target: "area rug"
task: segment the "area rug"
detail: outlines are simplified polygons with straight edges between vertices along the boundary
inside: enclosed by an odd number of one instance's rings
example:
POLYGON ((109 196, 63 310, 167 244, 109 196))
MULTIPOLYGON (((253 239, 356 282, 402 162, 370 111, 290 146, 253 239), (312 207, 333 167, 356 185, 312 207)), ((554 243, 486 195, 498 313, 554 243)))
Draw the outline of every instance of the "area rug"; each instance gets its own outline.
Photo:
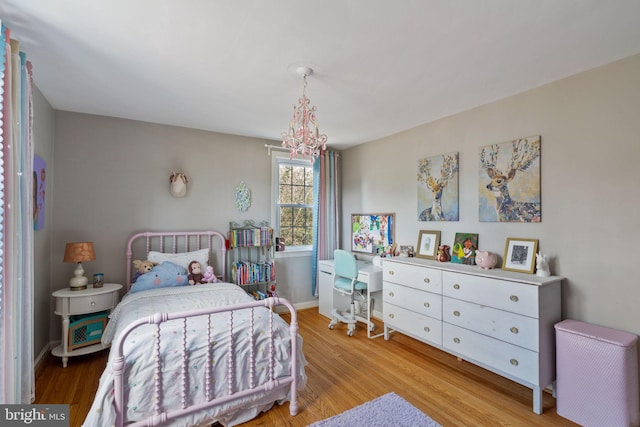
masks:
POLYGON ((332 417, 312 424, 307 427, 387 427, 391 426, 398 427, 442 427, 437 423, 418 409, 401 397, 392 392, 332 417))

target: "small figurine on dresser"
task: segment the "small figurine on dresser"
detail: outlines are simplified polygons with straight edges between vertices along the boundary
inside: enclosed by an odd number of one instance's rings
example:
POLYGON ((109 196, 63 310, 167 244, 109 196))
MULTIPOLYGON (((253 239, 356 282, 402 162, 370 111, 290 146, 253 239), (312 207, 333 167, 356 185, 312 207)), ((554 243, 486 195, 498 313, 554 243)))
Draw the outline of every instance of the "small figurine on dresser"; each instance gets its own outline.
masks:
POLYGON ((539 252, 536 255, 536 276, 547 277, 551 276, 549 265, 548 256, 543 254, 539 252))
POLYGON ((448 245, 441 245, 438 247, 437 254, 437 261, 442 262, 446 262, 450 261, 451 257, 449 252, 449 248, 450 249, 448 245))

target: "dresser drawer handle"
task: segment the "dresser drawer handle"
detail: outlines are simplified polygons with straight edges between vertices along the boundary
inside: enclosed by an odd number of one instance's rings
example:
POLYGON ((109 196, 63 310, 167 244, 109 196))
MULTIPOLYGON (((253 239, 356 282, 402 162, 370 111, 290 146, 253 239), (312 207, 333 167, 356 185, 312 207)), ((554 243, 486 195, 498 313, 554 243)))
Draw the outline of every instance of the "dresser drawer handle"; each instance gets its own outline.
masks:
POLYGON ((510 330, 512 333, 517 334, 519 333, 519 329, 516 327, 511 327, 510 330))
POLYGON ((426 302, 423 304, 425 308, 429 308, 430 306, 431 305, 427 302, 426 302))
POLYGON ((394 297, 394 295, 395 297, 394 292, 389 292, 389 296, 392 297, 394 297))
POLYGON ((519 364, 518 360, 516 359, 510 359, 510 361, 511 365, 516 366, 520 365, 519 364))
POLYGON ((510 300, 514 302, 518 302, 519 300, 518 296, 515 295, 511 295, 510 298, 510 300))
POLYGON ((393 319, 394 318, 394 314, 392 313, 390 313, 389 316, 389 318, 393 319))
POLYGON ((393 270, 389 270, 389 275, 394 275, 395 274, 393 270))
POLYGON ((454 343, 458 344, 460 343, 460 339, 456 337, 456 338, 453 339, 454 343))
POLYGON ((457 290, 460 289, 460 285, 459 284, 455 284, 454 283, 453 288, 457 290))
POLYGON ((460 316, 460 312, 456 310, 453 312, 454 316, 458 317, 460 316))
POLYGON ((424 278, 424 282, 428 284, 429 282, 430 284, 430 280, 427 276, 427 278, 424 278))
POLYGON ((430 332, 430 328, 427 326, 425 326, 424 329, 425 332, 430 332))
POLYGON ((96 302, 95 301, 91 301, 90 305, 93 306, 97 305, 96 304, 96 302))

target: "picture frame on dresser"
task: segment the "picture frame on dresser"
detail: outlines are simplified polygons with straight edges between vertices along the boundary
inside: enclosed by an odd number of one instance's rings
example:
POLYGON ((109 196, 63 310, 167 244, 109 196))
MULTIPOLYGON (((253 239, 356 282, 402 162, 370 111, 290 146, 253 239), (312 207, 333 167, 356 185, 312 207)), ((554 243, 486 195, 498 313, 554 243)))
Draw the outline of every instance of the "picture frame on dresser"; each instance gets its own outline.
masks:
POLYGON ((415 255, 420 258, 431 259, 436 259, 437 250, 440 243, 441 231, 422 230, 419 232, 418 245, 418 249, 415 255))
POLYGON ((516 238, 507 238, 505 246, 502 269, 505 270, 533 274, 535 269, 535 261, 538 248, 538 239, 516 238))

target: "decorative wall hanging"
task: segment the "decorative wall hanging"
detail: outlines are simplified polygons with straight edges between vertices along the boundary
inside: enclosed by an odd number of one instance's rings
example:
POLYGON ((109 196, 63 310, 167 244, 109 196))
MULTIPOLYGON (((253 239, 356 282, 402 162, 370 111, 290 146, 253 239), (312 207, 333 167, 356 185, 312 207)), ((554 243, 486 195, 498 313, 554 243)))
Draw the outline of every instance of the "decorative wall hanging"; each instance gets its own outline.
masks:
POLYGON ((171 170, 170 181, 170 193, 173 197, 180 198, 185 197, 187 192, 187 186, 188 180, 187 176, 183 173, 177 172, 171 170))
POLYGON ((459 166, 458 153, 452 153, 419 160, 418 165, 417 183, 418 191, 418 221, 459 221, 458 184, 458 170, 459 166))
POLYGON ((456 233, 451 256, 451 262, 463 264, 474 265, 475 263, 475 253, 478 247, 478 233, 456 233))
POLYGON ((235 197, 236 199, 236 204, 238 211, 242 212, 246 212, 251 205, 251 193, 249 189, 244 181, 242 181, 237 188, 235 197))
POLYGON ((480 157, 479 180, 479 220, 483 222, 541 222, 540 165, 541 136, 534 136, 508 142, 481 147, 480 157))

